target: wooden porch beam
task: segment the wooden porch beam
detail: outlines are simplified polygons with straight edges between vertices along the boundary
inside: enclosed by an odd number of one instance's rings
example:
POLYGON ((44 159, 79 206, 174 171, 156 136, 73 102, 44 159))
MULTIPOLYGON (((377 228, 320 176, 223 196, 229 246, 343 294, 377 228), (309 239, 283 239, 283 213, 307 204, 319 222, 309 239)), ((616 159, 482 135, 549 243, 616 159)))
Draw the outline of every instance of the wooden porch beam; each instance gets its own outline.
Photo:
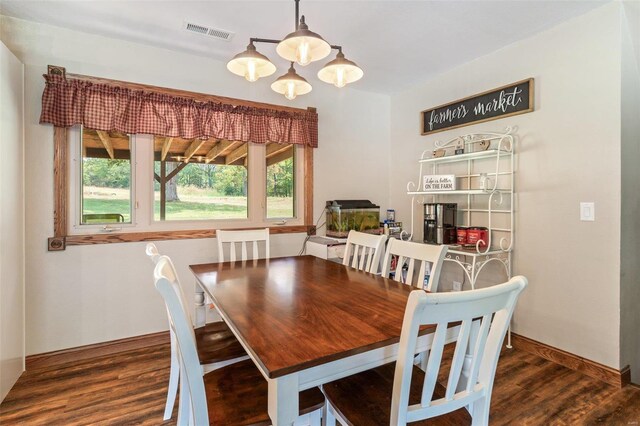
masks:
POLYGON ((160 220, 164 222, 166 215, 166 181, 167 183, 166 174, 166 162, 161 160, 160 165, 160 220))
POLYGON ((272 165, 293 157, 293 150, 289 151, 283 151, 275 155, 273 155, 267 158, 267 166, 271 166, 272 165))
POLYGON ((242 146, 236 149, 227 155, 225 159, 225 164, 229 165, 238 160, 242 158, 247 156, 248 148, 248 144, 244 143, 242 146))
POLYGON ((266 148, 266 157, 269 157, 277 154, 286 150, 291 149, 293 145, 291 144, 286 144, 270 143, 266 148))
POLYGON ((219 156, 223 152, 233 144, 234 142, 226 140, 219 140, 206 155, 205 159, 205 163, 209 163, 219 156))
POLYGON ((184 157, 185 157, 183 161, 184 163, 188 163, 190 159, 196 152, 196 151, 207 141, 199 139, 195 139, 197 140, 193 140, 191 144, 186 151, 185 150, 184 157))
POLYGON ((161 157, 161 161, 165 161, 167 155, 171 146, 173 139, 172 137, 166 137, 162 147, 161 157))
POLYGON ((184 162, 182 163, 181 163, 167 175, 165 179, 166 179, 167 182, 174 178, 182 169, 188 165, 188 163, 184 162))
POLYGON ((100 139, 111 159, 114 159, 114 151, 112 142, 107 132, 99 130, 96 131, 100 139))

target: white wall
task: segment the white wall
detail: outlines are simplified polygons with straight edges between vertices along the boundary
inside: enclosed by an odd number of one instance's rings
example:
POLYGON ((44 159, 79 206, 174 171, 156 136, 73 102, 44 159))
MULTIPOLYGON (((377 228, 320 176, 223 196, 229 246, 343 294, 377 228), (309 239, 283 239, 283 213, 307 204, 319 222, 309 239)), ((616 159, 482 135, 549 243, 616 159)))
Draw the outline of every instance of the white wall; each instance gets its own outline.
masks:
MULTIPOLYGON (((164 308, 151 283, 151 266, 144 254, 142 243, 114 244, 69 247, 63 252, 46 252, 46 239, 53 233, 52 126, 38 124, 44 72, 47 64, 63 65, 70 72, 266 102, 304 107, 317 106, 319 117, 319 146, 314 155, 314 220, 320 214, 326 200, 340 198, 368 198, 386 208, 387 196, 389 118, 389 97, 346 88, 342 92, 309 76, 314 89, 312 93, 289 102, 269 89, 269 80, 251 84, 227 71, 224 63, 205 58, 10 18, 2 17, 2 38, 26 65, 26 156, 28 164, 26 175, 27 225, 27 354, 33 354, 154 332, 167 328, 164 308)), ((193 292, 193 281, 187 268, 188 263, 215 261, 214 239, 162 242, 158 244, 160 250, 172 256, 188 289, 193 292)), ((305 235, 291 234, 272 237, 272 256, 295 255, 300 249, 305 235)))
POLYGON ((398 210, 400 221, 409 222, 410 199, 405 193, 406 182, 416 180, 418 172, 417 160, 424 149, 432 149, 435 140, 445 141, 460 134, 478 131, 501 131, 507 126, 517 126, 516 221, 514 273, 528 276, 530 284, 522 296, 515 314, 514 332, 615 368, 619 368, 620 284, 620 83, 620 5, 610 4, 544 32, 456 68, 408 91, 393 95, 391 101, 391 128, 390 205, 398 210), (535 112, 426 136, 419 134, 419 111, 530 77, 535 78, 535 112), (596 202, 596 222, 579 222, 579 201, 596 202))
POLYGON ((620 332, 621 345, 620 354, 620 366, 631 365, 632 382, 640 384, 640 320, 640 310, 638 306, 640 299, 640 261, 640 193, 639 189, 640 181, 640 116, 640 3, 633 3, 628 2, 622 12, 622 93, 621 140, 622 182, 621 217, 621 237, 620 304, 621 323, 620 332))
POLYGON ((24 215, 24 150, 23 127, 23 67, 19 60, 0 41, 0 403, 24 370, 25 344, 25 313, 24 298, 25 294, 24 215))

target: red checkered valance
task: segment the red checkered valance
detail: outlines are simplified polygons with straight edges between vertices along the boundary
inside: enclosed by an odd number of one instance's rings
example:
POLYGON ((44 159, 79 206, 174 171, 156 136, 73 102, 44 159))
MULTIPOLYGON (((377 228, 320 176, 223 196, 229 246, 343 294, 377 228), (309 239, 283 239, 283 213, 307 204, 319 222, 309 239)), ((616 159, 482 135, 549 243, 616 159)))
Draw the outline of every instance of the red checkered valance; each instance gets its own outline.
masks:
POLYGON ((76 79, 67 79, 59 75, 47 74, 42 100, 40 123, 49 123, 62 128, 80 124, 92 129, 137 134, 148 134, 189 139, 206 139, 210 138, 259 143, 277 142, 298 144, 313 147, 318 147, 318 117, 315 111, 287 111, 249 106, 236 106, 219 102, 203 102, 188 98, 143 90, 136 90, 114 85, 97 83, 76 79))

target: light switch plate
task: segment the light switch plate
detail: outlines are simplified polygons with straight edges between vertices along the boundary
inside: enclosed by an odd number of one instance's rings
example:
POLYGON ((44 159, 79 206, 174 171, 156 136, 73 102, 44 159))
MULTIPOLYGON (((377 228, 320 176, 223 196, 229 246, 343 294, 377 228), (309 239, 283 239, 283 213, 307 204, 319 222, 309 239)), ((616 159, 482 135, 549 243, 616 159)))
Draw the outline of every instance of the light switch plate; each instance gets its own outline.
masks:
POLYGON ((583 221, 595 221, 595 203, 593 202, 581 202, 580 205, 580 220, 583 221))

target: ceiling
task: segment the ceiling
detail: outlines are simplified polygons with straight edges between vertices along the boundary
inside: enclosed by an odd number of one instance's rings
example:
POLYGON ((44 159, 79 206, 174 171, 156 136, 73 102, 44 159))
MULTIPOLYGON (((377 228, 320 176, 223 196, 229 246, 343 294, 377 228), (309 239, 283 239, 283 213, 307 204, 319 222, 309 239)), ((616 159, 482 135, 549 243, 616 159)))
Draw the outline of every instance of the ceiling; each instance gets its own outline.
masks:
MULTIPOLYGON (((398 92, 438 74, 579 15, 607 2, 603 0, 522 1, 518 0, 488 1, 354 1, 301 0, 300 7, 310 29, 320 34, 332 44, 342 45, 347 58, 356 62, 365 72, 364 78, 353 84, 353 88, 382 93, 398 92)), ((294 4, 293 0, 271 1, 177 1, 173 0, 151 1, 62 1, 0 0, 0 13, 19 18, 204 56, 226 62, 234 55, 244 50, 250 37, 281 38, 294 29, 294 4), (188 32, 182 28, 185 21, 235 32, 231 42, 188 32)), ((257 44, 258 51, 268 56, 279 67, 276 76, 286 72, 287 63, 276 55, 274 44, 257 44)), ((313 63, 306 67, 297 66, 298 72, 313 84, 321 64, 313 63)))

